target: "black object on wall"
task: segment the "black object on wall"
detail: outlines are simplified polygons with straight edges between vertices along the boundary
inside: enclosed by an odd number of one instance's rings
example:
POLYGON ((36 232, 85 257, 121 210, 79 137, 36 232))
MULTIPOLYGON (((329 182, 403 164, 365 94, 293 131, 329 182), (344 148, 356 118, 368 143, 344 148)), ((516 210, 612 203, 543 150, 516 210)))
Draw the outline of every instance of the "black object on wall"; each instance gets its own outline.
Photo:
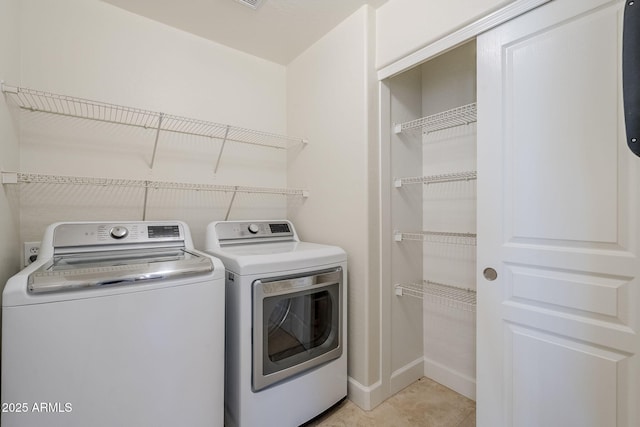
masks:
POLYGON ((622 64, 623 74, 623 93, 627 143, 631 151, 638 156, 640 156, 640 0, 627 0, 624 13, 623 32, 622 64))

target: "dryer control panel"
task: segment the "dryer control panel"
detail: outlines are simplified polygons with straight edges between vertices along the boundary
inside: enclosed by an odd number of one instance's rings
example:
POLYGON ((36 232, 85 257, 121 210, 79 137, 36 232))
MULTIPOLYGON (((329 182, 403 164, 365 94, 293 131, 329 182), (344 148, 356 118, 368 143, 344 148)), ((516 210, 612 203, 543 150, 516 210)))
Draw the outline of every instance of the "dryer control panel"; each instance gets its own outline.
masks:
POLYGON ((288 221, 231 221, 219 222, 215 224, 215 234, 218 241, 221 245, 225 243, 238 243, 244 241, 249 241, 253 243, 264 241, 299 241, 295 232, 293 225, 288 221))

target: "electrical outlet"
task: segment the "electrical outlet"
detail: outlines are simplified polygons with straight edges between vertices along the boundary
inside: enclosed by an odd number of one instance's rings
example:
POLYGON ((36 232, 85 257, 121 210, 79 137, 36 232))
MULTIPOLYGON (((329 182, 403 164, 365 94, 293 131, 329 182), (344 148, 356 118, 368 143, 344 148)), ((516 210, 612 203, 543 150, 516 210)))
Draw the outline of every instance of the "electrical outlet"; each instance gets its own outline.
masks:
POLYGON ((39 253, 40 242, 24 242, 24 256, 23 258, 25 267, 35 261, 39 253))

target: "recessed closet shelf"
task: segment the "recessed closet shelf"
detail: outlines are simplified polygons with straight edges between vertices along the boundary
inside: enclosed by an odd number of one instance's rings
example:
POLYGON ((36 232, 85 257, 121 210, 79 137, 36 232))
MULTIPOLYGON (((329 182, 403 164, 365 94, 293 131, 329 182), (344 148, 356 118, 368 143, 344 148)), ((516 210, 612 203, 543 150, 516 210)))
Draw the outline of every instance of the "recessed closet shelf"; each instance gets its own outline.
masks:
POLYGON ((473 290, 426 280, 421 283, 399 284, 395 284, 395 293, 399 296, 410 296, 423 299, 441 305, 462 310, 475 312, 476 308, 476 292, 473 290))
POLYGON ((288 143, 308 143, 305 139, 265 132, 168 114, 58 94, 27 88, 9 86, 2 83, 1 88, 6 97, 15 102, 19 108, 29 111, 40 112, 117 124, 197 136, 213 138, 228 141, 280 149, 286 149, 288 143))
POLYGON ((411 121, 394 125, 394 132, 397 134, 410 130, 419 129, 426 133, 447 129, 476 122, 477 118, 477 103, 473 103, 466 105, 411 121))
POLYGON ((464 172, 458 172, 446 174, 441 174, 429 176, 409 177, 394 179, 394 185, 397 189, 404 185, 415 184, 424 184, 441 183, 473 180, 477 179, 477 171, 466 171, 464 172))
POLYGON ((109 186, 132 187, 138 187, 150 189, 162 189, 223 192, 242 193, 274 194, 303 197, 308 197, 309 193, 306 190, 294 189, 226 185, 198 184, 174 182, 109 178, 67 176, 41 174, 6 172, 2 172, 2 184, 33 183, 75 185, 109 186))
POLYGON ((394 232, 394 240, 400 242, 404 240, 415 241, 419 241, 435 243, 453 244, 460 245, 469 245, 471 246, 476 245, 476 239, 477 235, 473 233, 441 232, 442 231, 421 231, 417 232, 394 232))

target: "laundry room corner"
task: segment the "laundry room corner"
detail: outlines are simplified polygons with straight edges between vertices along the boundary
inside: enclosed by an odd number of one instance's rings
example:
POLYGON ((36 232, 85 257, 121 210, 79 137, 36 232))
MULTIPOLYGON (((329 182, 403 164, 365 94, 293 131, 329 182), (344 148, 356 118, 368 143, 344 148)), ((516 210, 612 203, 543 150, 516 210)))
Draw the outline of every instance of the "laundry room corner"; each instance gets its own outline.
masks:
POLYGON ((349 399, 365 409, 370 409, 380 403, 380 333, 379 304, 380 292, 378 266, 379 250, 378 179, 377 124, 377 83, 374 74, 375 8, 364 5, 287 65, 288 133, 306 135, 310 141, 309 146, 288 152, 287 178, 289 187, 307 187, 312 196, 302 204, 289 204, 288 216, 296 225, 302 238, 312 241, 340 246, 347 252, 349 263, 348 302, 348 349, 349 399))

